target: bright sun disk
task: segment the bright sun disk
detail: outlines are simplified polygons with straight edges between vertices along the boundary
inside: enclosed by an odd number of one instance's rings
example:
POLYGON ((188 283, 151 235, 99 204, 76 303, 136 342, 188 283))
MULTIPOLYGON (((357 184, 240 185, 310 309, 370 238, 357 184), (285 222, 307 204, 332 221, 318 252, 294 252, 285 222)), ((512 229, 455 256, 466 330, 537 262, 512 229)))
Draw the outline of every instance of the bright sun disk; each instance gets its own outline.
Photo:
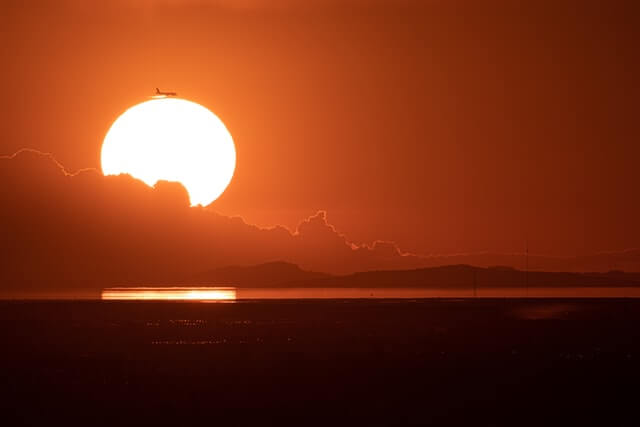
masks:
POLYGON ((134 106, 123 113, 112 125, 105 137, 102 148, 101 159, 103 174, 108 175, 129 174, 151 186, 160 180, 180 182, 188 191, 192 206, 199 204, 206 206, 218 198, 224 191, 230 182, 235 168, 236 158, 235 148, 232 137, 221 120, 205 107, 193 102, 177 98, 161 98, 147 101, 134 106))

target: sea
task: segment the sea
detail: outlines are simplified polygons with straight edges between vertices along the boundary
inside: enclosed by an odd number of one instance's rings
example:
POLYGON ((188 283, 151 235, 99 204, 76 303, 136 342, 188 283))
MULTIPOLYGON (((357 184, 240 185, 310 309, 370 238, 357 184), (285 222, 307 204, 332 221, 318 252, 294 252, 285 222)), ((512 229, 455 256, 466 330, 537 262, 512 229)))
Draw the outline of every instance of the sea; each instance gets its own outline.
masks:
POLYGON ((637 386, 640 382, 640 300, 636 291, 625 289, 605 297, 589 288, 578 297, 535 289, 511 295, 492 295, 488 290, 457 294, 399 289, 246 289, 197 287, 165 289, 150 287, 105 289, 99 297, 17 298, 0 300, 0 401, 3 425, 297 425, 472 425, 476 426, 605 425, 637 425, 637 386))

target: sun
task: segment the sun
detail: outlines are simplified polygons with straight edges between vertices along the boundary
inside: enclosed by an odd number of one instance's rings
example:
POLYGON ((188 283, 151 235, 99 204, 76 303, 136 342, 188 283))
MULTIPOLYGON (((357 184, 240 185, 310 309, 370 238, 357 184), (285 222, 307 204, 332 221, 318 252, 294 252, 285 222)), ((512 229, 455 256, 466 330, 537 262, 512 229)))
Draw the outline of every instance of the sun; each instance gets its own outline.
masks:
POLYGON ((102 146, 101 161, 103 174, 108 175, 129 174, 151 186, 160 180, 180 182, 187 190, 192 205, 208 205, 219 197, 229 185, 235 169, 236 157, 234 142, 228 130, 219 118, 206 108, 196 103, 181 98, 158 98, 141 103, 130 108, 117 118, 107 133, 102 146))

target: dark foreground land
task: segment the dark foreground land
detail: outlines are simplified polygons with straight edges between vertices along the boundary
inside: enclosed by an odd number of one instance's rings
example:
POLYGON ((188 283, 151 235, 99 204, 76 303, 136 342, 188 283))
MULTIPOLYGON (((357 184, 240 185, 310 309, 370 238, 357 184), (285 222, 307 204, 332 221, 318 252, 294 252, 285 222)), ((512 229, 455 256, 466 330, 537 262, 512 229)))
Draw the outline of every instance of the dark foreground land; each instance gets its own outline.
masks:
POLYGON ((640 300, 494 300, 356 300, 264 301, 225 303, 75 302, 0 302, 0 370, 3 425, 375 425, 427 424, 436 425, 638 425, 640 385, 640 300))

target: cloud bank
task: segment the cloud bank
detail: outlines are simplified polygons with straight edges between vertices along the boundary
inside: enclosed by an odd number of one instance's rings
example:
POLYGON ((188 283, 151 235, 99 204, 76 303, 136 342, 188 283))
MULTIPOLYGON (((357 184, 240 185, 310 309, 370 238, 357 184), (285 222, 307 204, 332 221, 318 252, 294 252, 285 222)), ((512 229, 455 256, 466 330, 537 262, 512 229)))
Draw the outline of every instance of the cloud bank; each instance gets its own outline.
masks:
POLYGON ((153 188, 127 175, 105 177, 95 170, 84 170, 74 173, 68 172, 50 155, 30 150, 24 150, 13 156, 0 159, 0 197, 2 201, 2 283, 5 288, 31 289, 53 281, 58 286, 71 288, 121 283, 169 282, 217 267, 232 265, 248 265, 277 260, 285 260, 299 264, 303 269, 342 273, 375 267, 392 268, 411 268, 420 265, 418 257, 404 256, 378 243, 369 247, 354 247, 328 223, 325 212, 320 212, 301 222, 294 233, 282 227, 265 229, 247 224, 240 218, 220 215, 209 208, 190 207, 186 190, 178 183, 160 182, 153 188))
MULTIPOLYGON (((213 268, 234 265, 249 265, 281 260, 298 264, 302 269, 340 274, 369 270, 409 269, 429 266, 466 263, 480 266, 499 265, 524 266, 523 254, 467 254, 447 256, 422 256, 404 253, 393 243, 380 241, 369 244, 355 244, 331 225, 326 212, 320 211, 302 221, 293 233, 284 227, 260 228, 246 223, 240 218, 220 215, 209 207, 190 207, 186 190, 178 183, 160 182, 153 188, 127 175, 105 177, 93 168, 70 173, 50 155, 31 150, 22 150, 14 155, 0 158, 1 240, 0 290, 11 291, 47 288, 56 289, 96 289, 117 284, 170 283, 213 268)), ((554 271, 605 271, 611 269, 640 270, 640 250, 576 258, 529 257, 530 268, 554 271)))

